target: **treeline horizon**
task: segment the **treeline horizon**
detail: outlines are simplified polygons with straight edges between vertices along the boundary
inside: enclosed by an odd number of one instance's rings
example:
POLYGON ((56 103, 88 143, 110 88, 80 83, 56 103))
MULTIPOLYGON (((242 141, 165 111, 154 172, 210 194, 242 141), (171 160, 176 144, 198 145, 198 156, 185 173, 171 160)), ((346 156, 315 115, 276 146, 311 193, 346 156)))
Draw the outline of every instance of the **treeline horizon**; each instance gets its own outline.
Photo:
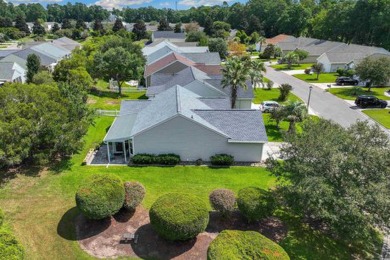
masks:
POLYGON ((48 4, 46 8, 37 3, 14 5, 0 0, 0 18, 14 21, 17 16, 23 16, 27 22, 44 21, 61 23, 63 19, 82 20, 86 22, 91 22, 97 20, 107 20, 111 13, 121 17, 125 23, 133 23, 142 20, 146 22, 157 21, 165 17, 169 23, 182 23, 197 22, 204 27, 215 21, 223 21, 230 24, 231 28, 245 31, 248 35, 255 31, 266 37, 272 37, 282 33, 297 36, 303 36, 321 39, 376 46, 390 49, 390 0, 303 0, 299 1, 283 0, 249 0, 246 4, 236 3, 229 5, 225 2, 221 5, 193 7, 186 10, 175 10, 168 8, 162 8, 148 7, 115 9, 109 11, 98 5, 88 6, 82 3, 59 5, 61 4, 48 4))

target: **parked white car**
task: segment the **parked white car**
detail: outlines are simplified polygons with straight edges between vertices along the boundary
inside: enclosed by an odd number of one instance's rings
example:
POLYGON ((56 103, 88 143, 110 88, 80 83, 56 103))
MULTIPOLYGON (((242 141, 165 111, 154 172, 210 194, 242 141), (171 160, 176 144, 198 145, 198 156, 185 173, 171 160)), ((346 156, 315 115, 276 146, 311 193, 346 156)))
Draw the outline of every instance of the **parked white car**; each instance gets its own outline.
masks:
POLYGON ((260 108, 262 112, 267 113, 268 111, 268 113, 277 108, 281 106, 280 105, 278 102, 274 101, 263 101, 261 104, 260 108))

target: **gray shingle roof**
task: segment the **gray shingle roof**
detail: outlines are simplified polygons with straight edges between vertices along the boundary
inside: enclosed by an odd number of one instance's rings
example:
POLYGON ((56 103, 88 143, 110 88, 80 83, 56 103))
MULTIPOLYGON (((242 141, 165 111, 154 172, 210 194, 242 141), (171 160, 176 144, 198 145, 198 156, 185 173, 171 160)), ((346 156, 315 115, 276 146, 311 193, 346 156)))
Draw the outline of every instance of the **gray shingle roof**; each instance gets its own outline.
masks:
POLYGON ((27 58, 29 54, 36 54, 40 59, 41 65, 46 66, 57 62, 57 60, 52 57, 46 55, 42 53, 37 51, 30 48, 29 48, 13 53, 12 55, 18 56, 18 57, 23 59, 27 61, 27 58))
POLYGON ((111 126, 104 139, 104 141, 115 142, 115 141, 119 142, 122 141, 127 140, 131 137, 131 132, 137 117, 136 113, 132 114, 130 114, 122 115, 116 118, 111 126))
POLYGON ((134 113, 138 113, 149 105, 151 101, 149 100, 123 100, 121 103, 121 105, 119 115, 122 115, 134 113))
MULTIPOLYGON (((205 81, 211 85, 222 91, 227 95, 230 96, 231 92, 231 88, 229 87, 223 88, 221 84, 222 76, 213 76, 212 79, 206 79, 205 81)), ((246 98, 250 99, 254 98, 252 85, 249 79, 246 83, 247 87, 248 87, 247 90, 245 90, 241 88, 238 89, 237 93, 237 97, 240 98, 246 98)))
POLYGON ((152 53, 148 55, 147 54, 146 60, 147 58, 147 63, 145 64, 150 64, 159 59, 172 52, 172 49, 167 46, 162 47, 164 48, 159 49, 152 53))
POLYGON ((183 53, 183 57, 184 56, 197 63, 203 63, 207 65, 220 65, 221 63, 221 61, 220 56, 218 52, 209 52, 205 53, 183 53))
POLYGON ((17 49, 9 49, 1 50, 0 48, 0 59, 5 57, 17 51, 19 50, 17 49))
POLYGON ((230 137, 232 141, 243 142, 267 142, 268 140, 261 112, 258 110, 195 110, 194 112, 211 124, 225 133, 230 137))
POLYGON ((12 62, 0 62, 0 80, 4 80, 8 81, 11 80, 14 74, 14 68, 13 70, 14 63, 12 62))
POLYGON ((342 44, 337 47, 330 50, 325 53, 331 63, 348 63, 352 61, 360 60, 366 57, 376 54, 390 56, 390 52, 382 48, 377 47, 367 46, 352 44, 342 44))
POLYGON ((200 100, 208 106, 213 109, 220 110, 227 110, 231 109, 230 99, 228 98, 200 98, 200 100))
POLYGON ((37 51, 58 61, 67 56, 68 55, 70 55, 71 51, 60 46, 57 46, 51 43, 44 43, 42 44, 41 44, 31 47, 32 50, 37 51))
POLYGON ((27 63, 26 59, 21 58, 13 54, 12 54, 0 60, 0 62, 14 62, 21 66, 22 68, 26 70, 27 68, 26 62, 27 63))
POLYGON ((153 35, 154 39, 162 38, 169 39, 185 39, 185 33, 176 33, 173 31, 156 31, 152 33, 154 34, 153 35))

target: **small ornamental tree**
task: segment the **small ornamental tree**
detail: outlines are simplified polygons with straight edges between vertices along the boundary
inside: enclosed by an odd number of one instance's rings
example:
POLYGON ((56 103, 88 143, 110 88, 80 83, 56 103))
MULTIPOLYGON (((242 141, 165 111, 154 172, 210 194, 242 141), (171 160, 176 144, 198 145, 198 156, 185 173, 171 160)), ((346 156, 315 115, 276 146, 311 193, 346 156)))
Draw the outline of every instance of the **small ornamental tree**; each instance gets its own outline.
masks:
POLYGON ((135 34, 136 38, 136 40, 146 39, 147 37, 147 32, 145 22, 143 20, 139 20, 134 24, 132 32, 135 34))
POLYGON ((29 54, 27 57, 27 65, 26 63, 27 69, 27 82, 30 83, 32 82, 34 75, 36 75, 38 73, 40 66, 40 59, 37 55, 33 53, 34 54, 29 54))
POLYGON ((253 231, 224 230, 212 241, 208 249, 207 256, 207 260, 232 259, 254 259, 277 260, 289 260, 290 258, 283 248, 274 242, 257 232, 253 231))
POLYGON ((54 23, 54 24, 51 30, 51 33, 54 33, 60 30, 59 24, 58 23, 54 23))
POLYGON ((286 84, 281 84, 279 87, 280 94, 278 99, 281 101, 286 101, 289 94, 292 89, 292 86, 289 84, 288 84, 284 83, 286 84))
POLYGON ((80 187, 76 194, 76 204, 80 211, 88 218, 97 220, 112 216, 122 208, 125 197, 125 190, 122 182, 117 176, 105 174, 106 175, 93 175, 86 179, 86 180, 80 187))
POLYGON ((125 182, 124 186, 125 190, 125 196, 124 207, 129 210, 135 210, 137 206, 141 203, 145 196, 146 191, 144 187, 141 183, 137 182, 125 182))
POLYGON ((371 86, 383 86, 389 82, 390 78, 390 58, 386 57, 377 58, 367 57, 357 64, 356 68, 356 73, 362 81, 367 81, 368 91, 371 91, 371 86))
POLYGON ((228 189, 217 189, 213 191, 212 191, 209 196, 209 200, 212 208, 220 212, 225 216, 229 213, 233 211, 235 206, 236 200, 234 192, 228 189))
POLYGON ((179 193, 171 193, 162 196, 153 204, 149 212, 151 225, 158 234, 165 239, 174 241, 179 240, 187 240, 195 237, 206 229, 209 221, 209 213, 206 205, 200 200, 198 198, 191 195, 179 193))
POLYGON ((116 20, 112 29, 113 32, 117 32, 123 29, 125 29, 124 25, 123 24, 121 19, 116 19, 116 20))
POLYGON ((319 75, 324 71, 324 67, 322 63, 319 63, 312 65, 312 69, 315 74, 316 72, 317 77, 317 81, 319 79, 319 75))
POLYGON ((159 22, 158 29, 158 31, 171 31, 173 30, 172 27, 170 27, 169 23, 165 17, 163 18, 161 18, 159 22))
POLYGON ((238 194, 237 203, 239 209, 242 214, 250 221, 254 221, 263 219, 272 215, 274 210, 275 205, 274 200, 270 193, 268 191, 255 187, 248 187, 240 190, 238 194))
POLYGON ((44 27, 40 24, 38 20, 36 21, 35 21, 32 29, 33 33, 33 34, 38 35, 45 35, 46 32, 44 27))

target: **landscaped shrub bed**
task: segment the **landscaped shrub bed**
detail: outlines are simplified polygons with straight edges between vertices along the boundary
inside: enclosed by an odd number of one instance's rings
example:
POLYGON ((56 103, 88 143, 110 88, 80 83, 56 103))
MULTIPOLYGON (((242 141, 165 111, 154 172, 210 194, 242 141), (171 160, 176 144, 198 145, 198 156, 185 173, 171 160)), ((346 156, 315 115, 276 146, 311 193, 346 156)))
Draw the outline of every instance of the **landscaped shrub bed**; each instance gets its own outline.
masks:
POLYGON ((89 176, 80 187, 76 194, 76 204, 79 209, 87 218, 94 219, 102 219, 111 216, 116 213, 122 208, 125 198, 125 190, 122 182, 117 176, 105 174, 104 175, 98 174, 89 176))
POLYGON ((201 200, 194 196, 180 193, 171 193, 162 196, 153 204, 149 212, 151 225, 160 236, 168 240, 187 240, 197 236, 197 235, 205 230, 208 224, 209 218, 209 213, 206 205, 201 200))
POLYGON ((249 221, 253 221, 258 220, 271 216, 274 210, 275 206, 274 200, 272 196, 268 191, 255 187, 249 187, 241 189, 238 193, 237 204, 240 211, 249 221))
POLYGON ((210 203, 213 209, 218 211, 222 213, 222 214, 226 216, 229 212, 233 211, 235 206, 236 200, 234 192, 230 190, 226 189, 217 189, 213 191, 212 191, 209 196, 210 203))
POLYGON ((229 166, 233 164, 234 162, 234 157, 230 155, 226 154, 217 154, 215 155, 210 157, 211 164, 217 166, 229 166))
POLYGON ((152 164, 169 165, 174 165, 179 164, 181 160, 179 155, 173 154, 162 154, 158 155, 148 154, 137 154, 132 157, 132 162, 135 164, 139 164, 148 165, 152 164))
POLYGON ((141 203, 145 196, 146 191, 144 187, 141 183, 137 182, 125 182, 124 186, 125 188, 125 198, 124 207, 129 210, 135 210, 137 206, 141 203))
POLYGON ((22 246, 21 245, 12 234, 4 230, 0 230, 0 259, 13 260, 19 260, 24 259, 24 250, 22 246))
POLYGON ((290 259, 284 249, 274 242, 257 232, 253 231, 224 230, 212 241, 208 249, 207 255, 208 260, 217 260, 254 259, 277 260, 286 260, 290 259))

